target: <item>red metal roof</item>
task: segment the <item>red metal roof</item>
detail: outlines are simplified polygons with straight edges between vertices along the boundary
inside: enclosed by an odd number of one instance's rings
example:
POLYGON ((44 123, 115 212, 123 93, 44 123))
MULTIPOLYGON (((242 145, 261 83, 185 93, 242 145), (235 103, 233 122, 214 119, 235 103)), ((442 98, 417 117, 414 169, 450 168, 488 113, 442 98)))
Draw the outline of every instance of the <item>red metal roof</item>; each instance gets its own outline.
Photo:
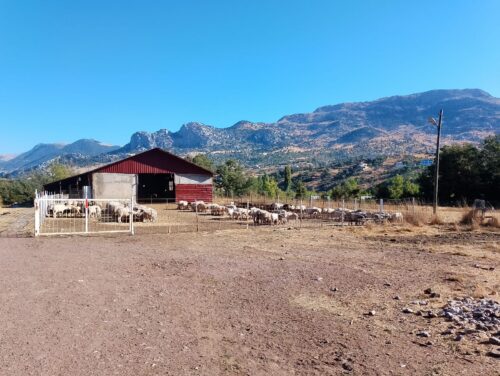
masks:
POLYGON ((90 181, 90 175, 97 172, 133 174, 144 173, 162 173, 197 174, 213 176, 212 172, 173 154, 159 148, 155 148, 132 156, 95 169, 84 173, 44 185, 44 189, 48 190, 57 191, 60 182, 68 182, 80 178, 86 178, 85 182, 90 181))
POLYGON ((208 175, 213 176, 212 172, 185 160, 175 155, 158 148, 155 148, 119 161, 98 168, 90 172, 97 172, 120 173, 130 174, 147 173, 186 173, 208 175))

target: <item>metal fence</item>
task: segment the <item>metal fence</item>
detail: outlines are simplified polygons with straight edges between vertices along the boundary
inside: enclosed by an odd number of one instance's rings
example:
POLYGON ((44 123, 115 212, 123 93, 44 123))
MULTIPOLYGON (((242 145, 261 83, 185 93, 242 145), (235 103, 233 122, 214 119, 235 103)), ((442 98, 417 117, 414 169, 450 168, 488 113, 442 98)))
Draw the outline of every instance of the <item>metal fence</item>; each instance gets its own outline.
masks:
POLYGON ((42 193, 37 193, 34 202, 35 211, 34 232, 35 236, 46 235, 60 235, 106 233, 133 233, 134 229, 134 213, 132 200, 113 199, 75 199, 66 197, 62 195, 42 193))
POLYGON ((322 227, 329 226, 362 225, 368 223, 386 223, 392 220, 391 214, 400 213, 405 218, 423 216, 429 219, 432 214, 432 207, 416 200, 397 201, 393 200, 332 200, 319 198, 276 200, 271 200, 265 197, 253 196, 233 198, 215 198, 214 203, 181 203, 171 199, 149 201, 139 204, 132 200, 74 199, 59 195, 42 194, 37 196, 35 203, 35 235, 64 234, 83 234, 112 232, 138 234, 165 234, 183 232, 212 231, 236 229, 258 229, 266 225, 280 227, 322 227), (273 214, 270 220, 255 217, 253 212, 258 209, 273 214))

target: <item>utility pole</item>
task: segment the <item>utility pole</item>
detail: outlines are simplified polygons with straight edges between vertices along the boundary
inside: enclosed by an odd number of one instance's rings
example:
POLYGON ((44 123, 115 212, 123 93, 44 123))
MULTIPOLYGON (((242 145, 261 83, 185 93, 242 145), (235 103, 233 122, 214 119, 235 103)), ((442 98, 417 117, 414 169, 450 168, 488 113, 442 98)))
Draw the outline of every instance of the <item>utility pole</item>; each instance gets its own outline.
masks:
POLYGON ((442 127, 443 110, 441 109, 439 113, 438 121, 431 117, 429 120, 430 123, 437 126, 437 138, 435 158, 434 182, 434 188, 433 209, 433 213, 435 216, 437 212, 438 200, 438 191, 439 169, 439 165, 440 145, 441 125, 442 127))

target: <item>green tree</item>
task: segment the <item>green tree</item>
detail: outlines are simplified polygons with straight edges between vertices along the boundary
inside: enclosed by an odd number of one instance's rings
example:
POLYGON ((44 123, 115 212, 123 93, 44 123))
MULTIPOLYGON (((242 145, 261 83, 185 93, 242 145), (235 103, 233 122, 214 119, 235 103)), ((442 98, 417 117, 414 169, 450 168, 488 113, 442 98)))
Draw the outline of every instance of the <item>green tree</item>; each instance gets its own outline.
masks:
POLYGON ((290 191, 292 187, 292 172, 291 167, 290 165, 286 165, 284 171, 284 185, 285 191, 290 191))
POLYGON ((305 198, 307 194, 307 190, 302 180, 298 180, 295 182, 295 186, 296 198, 300 199, 304 199, 305 198))
POLYGON ((54 163, 50 165, 49 170, 49 176, 48 176, 51 181, 56 181, 64 179, 73 175, 73 171, 69 166, 62 164, 58 163, 54 163))
POLYGON ((344 181, 338 185, 334 186, 330 192, 331 199, 348 198, 355 197, 359 196, 360 192, 360 188, 356 179, 354 178, 349 178, 344 181))
MULTIPOLYGON (((500 135, 487 137, 479 147, 471 144, 460 144, 445 146, 441 149, 439 179, 439 201, 443 203, 470 202, 476 198, 485 199, 493 203, 500 203, 500 171, 500 135)), ((432 200, 434 165, 424 171, 418 179, 423 196, 432 200)))
POLYGON ((222 165, 218 166, 216 172, 218 175, 217 184, 218 188, 222 189, 226 194, 239 196, 248 193, 252 183, 252 181, 246 177, 243 167, 235 160, 228 160, 222 165))
POLYGON ((392 178, 391 178, 387 187, 389 195, 389 198, 394 199, 399 199, 403 196, 404 192, 404 186, 405 182, 403 177, 401 175, 397 175, 392 178))
POLYGON ((207 155, 203 154, 197 154, 192 160, 193 163, 210 171, 214 171, 214 166, 213 162, 209 159, 207 155))

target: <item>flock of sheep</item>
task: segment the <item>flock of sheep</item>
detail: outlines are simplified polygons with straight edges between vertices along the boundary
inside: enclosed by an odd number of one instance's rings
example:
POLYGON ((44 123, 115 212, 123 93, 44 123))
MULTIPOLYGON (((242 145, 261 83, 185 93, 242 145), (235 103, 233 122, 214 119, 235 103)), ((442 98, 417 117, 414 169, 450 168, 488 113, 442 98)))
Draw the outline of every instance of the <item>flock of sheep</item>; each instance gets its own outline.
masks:
POLYGON ((267 205, 263 208, 251 207, 244 208, 238 207, 233 203, 225 206, 213 203, 206 203, 202 201, 196 201, 189 203, 186 201, 179 201, 177 209, 182 210, 190 210, 200 213, 209 213, 214 216, 226 216, 232 219, 239 220, 247 220, 252 219, 255 224, 277 225, 300 219, 324 219, 358 225, 364 224, 369 221, 379 223, 383 223, 387 221, 394 222, 403 222, 403 217, 402 213, 370 212, 361 210, 337 209, 328 208, 308 207, 304 205, 292 205, 288 204, 274 203, 267 205))
MULTIPOLYGON (((156 210, 136 203, 135 202, 131 210, 129 203, 125 203, 116 201, 101 203, 90 201, 88 207, 88 216, 97 220, 101 220, 104 216, 106 221, 115 221, 120 223, 129 221, 131 214, 134 222, 156 222, 158 217, 156 210)), ((70 201, 63 203, 55 203, 48 206, 47 215, 54 218, 61 217, 81 217, 85 215, 85 201, 70 201)))

